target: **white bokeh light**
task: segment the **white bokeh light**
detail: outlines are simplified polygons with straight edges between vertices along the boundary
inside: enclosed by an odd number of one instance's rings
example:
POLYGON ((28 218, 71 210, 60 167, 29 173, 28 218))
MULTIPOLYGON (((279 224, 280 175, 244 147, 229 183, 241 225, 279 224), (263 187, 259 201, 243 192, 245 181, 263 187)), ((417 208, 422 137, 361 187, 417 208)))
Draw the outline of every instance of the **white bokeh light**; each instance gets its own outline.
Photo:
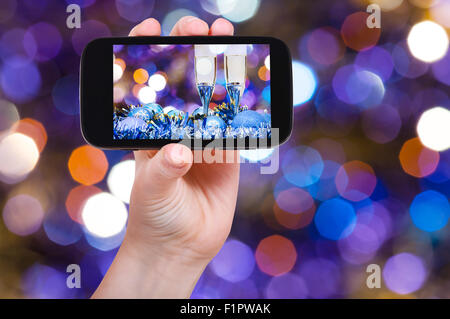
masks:
POLYGON ((86 202, 82 211, 82 218, 84 225, 89 232, 98 237, 105 238, 113 236, 121 232, 124 228, 126 224, 128 216, 127 208, 121 200, 109 193, 104 192, 91 196, 86 202))
POLYGON ((449 46, 449 41, 448 36, 444 28, 435 22, 429 21, 424 21, 414 25, 411 30, 408 36, 407 41, 410 52, 416 58, 422 61, 430 63, 438 60, 445 56, 449 46))
POLYGON ((450 111, 442 107, 434 107, 424 112, 421 116, 418 122, 417 127, 417 131, 419 138, 424 146, 436 151, 444 151, 450 148, 450 111))
POLYGON ((39 159, 39 150, 34 140, 29 136, 19 133, 14 133, 4 137, 0 142, 0 180, 6 183, 16 183, 22 180, 33 170, 39 159))
POLYGON ((217 7, 221 15, 230 20, 234 22, 242 22, 251 18, 255 15, 259 8, 260 4, 260 0, 217 0, 217 7))
POLYGON ((398 8, 403 2, 403 0, 370 0, 370 2, 375 4, 379 5, 382 10, 385 11, 390 11, 398 8))
POLYGON ((270 70, 270 55, 269 55, 265 58, 264 63, 265 67, 269 70, 270 70))
POLYGON ((126 203, 130 203, 130 196, 132 188, 134 182, 135 170, 135 160, 125 160, 113 166, 109 174, 107 179, 107 183, 108 187, 112 194, 121 200, 126 203))
POLYGON ((167 83, 166 79, 162 74, 156 73, 149 78, 148 83, 149 87, 156 91, 160 91, 164 89, 167 83))
POLYGON ((121 66, 115 63, 113 65, 113 81, 116 82, 121 78, 123 74, 123 70, 122 70, 121 66))
POLYGON ((304 64, 298 61, 293 61, 292 67, 293 77, 293 100, 294 106, 300 105, 310 100, 315 92, 317 86, 317 82, 316 77, 314 73, 311 68, 304 64))
POLYGON ((138 95, 139 100, 143 103, 150 103, 155 102, 156 98, 156 93, 154 89, 150 87, 146 86, 145 86, 139 90, 138 95))

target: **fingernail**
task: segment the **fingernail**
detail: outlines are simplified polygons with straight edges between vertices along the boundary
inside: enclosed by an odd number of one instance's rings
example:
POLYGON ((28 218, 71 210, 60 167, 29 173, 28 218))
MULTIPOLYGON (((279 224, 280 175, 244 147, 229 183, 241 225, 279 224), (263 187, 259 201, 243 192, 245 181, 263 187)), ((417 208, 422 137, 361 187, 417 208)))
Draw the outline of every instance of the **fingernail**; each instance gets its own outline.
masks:
POLYGON ((190 23, 191 22, 198 19, 198 18, 193 16, 191 17, 187 19, 186 18, 186 23, 190 23))
POLYGON ((181 167, 185 165, 186 164, 184 150, 183 146, 177 145, 172 146, 166 153, 166 158, 170 164, 177 167, 181 167))

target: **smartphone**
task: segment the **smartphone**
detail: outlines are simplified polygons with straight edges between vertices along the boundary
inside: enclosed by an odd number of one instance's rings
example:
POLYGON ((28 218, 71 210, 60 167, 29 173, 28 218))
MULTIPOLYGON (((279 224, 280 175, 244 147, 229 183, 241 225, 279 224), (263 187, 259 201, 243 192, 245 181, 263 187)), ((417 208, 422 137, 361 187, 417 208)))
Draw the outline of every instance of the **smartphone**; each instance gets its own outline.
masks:
POLYGON ((139 37, 99 38, 89 43, 82 53, 80 75, 80 109, 82 134, 89 144, 106 149, 146 149, 159 148, 168 143, 181 142, 194 149, 202 149, 210 146, 231 149, 249 149, 273 147, 286 141, 291 134, 293 117, 291 56, 288 47, 280 40, 270 37, 204 36, 181 37, 139 37))

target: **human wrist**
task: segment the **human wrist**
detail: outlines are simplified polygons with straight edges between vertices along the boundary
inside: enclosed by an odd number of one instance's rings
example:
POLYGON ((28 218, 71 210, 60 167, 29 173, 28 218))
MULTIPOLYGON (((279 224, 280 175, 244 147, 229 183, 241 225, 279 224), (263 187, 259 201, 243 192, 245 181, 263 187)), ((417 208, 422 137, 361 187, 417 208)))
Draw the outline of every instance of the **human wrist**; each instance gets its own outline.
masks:
POLYGON ((199 278, 207 265, 208 261, 197 259, 193 259, 189 253, 185 254, 169 252, 157 246, 143 245, 126 237, 114 261, 99 288, 93 296, 95 298, 156 298, 160 299, 171 298, 189 298, 199 278), (122 288, 118 291, 112 293, 110 287, 115 287, 117 286, 122 288))

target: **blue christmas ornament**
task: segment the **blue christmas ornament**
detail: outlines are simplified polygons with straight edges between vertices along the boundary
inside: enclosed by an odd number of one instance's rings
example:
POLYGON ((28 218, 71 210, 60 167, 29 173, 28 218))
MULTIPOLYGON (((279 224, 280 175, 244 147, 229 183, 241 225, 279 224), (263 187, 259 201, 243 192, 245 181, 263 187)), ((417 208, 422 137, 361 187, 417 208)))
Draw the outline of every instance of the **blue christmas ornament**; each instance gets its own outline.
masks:
POLYGON ((219 136, 220 138, 223 134, 223 133, 226 128, 226 124, 225 123, 220 117, 216 116, 208 116, 205 120, 204 125, 204 129, 205 133, 206 133, 212 137, 219 136))
POLYGON ((152 118, 155 114, 162 113, 163 113, 163 109, 159 104, 155 103, 148 103, 142 106, 142 107, 147 110, 152 114, 152 118))
POLYGON ((271 126, 271 115, 268 113, 266 112, 263 114, 262 115, 265 121, 266 125, 266 127, 270 128, 271 126))
POLYGON ((148 130, 148 126, 146 122, 140 118, 129 116, 122 119, 117 119, 114 124, 114 138, 119 139, 136 139, 145 138, 145 134, 146 134, 148 130))
POLYGON ((136 118, 141 119, 144 121, 149 121, 153 116, 153 115, 150 111, 143 107, 137 107, 130 109, 130 111, 128 113, 128 117, 132 117, 136 118))
POLYGON ((193 111, 192 116, 196 118, 200 117, 205 115, 203 111, 203 107, 199 107, 193 111))
POLYGON ((239 113, 235 116, 230 126, 234 129, 242 128, 249 129, 257 129, 264 126, 266 122, 266 121, 263 116, 259 113, 255 111, 251 110, 247 110, 239 113))
POLYGON ((169 111, 168 110, 167 115, 171 117, 178 116, 184 117, 185 116, 184 112, 177 109, 174 109, 169 111))

